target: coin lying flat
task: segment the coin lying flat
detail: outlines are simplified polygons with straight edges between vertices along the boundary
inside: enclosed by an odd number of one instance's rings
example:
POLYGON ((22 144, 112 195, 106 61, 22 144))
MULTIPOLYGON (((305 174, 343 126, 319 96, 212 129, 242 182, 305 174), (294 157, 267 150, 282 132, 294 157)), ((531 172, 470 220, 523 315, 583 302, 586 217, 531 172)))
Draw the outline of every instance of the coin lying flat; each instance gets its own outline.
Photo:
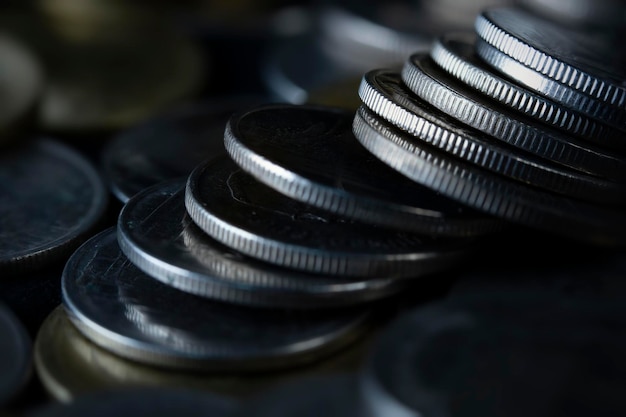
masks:
POLYGON ((602 300, 566 300, 544 295, 523 293, 483 295, 436 302, 405 312, 384 330, 372 350, 361 380, 361 393, 373 416, 401 415, 406 416, 500 416, 504 415, 569 416, 583 416, 590 412, 604 416, 621 415, 626 409, 626 402, 622 396, 626 363, 622 354, 626 340, 621 330, 624 325, 623 305, 602 300))
POLYGON ((350 220, 299 202, 277 192, 259 182, 243 171, 229 158, 207 162, 196 167, 188 179, 185 198, 186 208, 193 221, 210 236, 224 244, 251 257, 281 266, 320 274, 341 275, 375 278, 386 276, 390 278, 418 277, 453 267, 468 254, 470 247, 477 248, 476 241, 470 244, 469 239, 446 239, 392 230, 350 220))
POLYGON ((370 112, 362 106, 355 117, 353 128, 356 137, 365 147, 382 160, 408 177, 459 202, 516 223, 561 236, 566 236, 585 242, 601 245, 623 245, 626 219, 622 210, 607 206, 591 204, 543 191, 486 171, 429 147, 413 136, 409 135, 387 123, 370 112))
POLYGON ((240 405, 232 399, 208 393, 206 391, 173 387, 125 387, 123 388, 113 388, 97 392, 88 393, 66 404, 48 404, 34 408, 25 415, 32 417, 78 417, 88 415, 100 416, 109 415, 134 417, 146 415, 161 416, 202 415, 220 417, 235 416, 240 405))
POLYGON ((42 93, 44 77, 42 68, 36 56, 18 39, 6 33, 0 33, 0 40, 0 87, 2 92, 0 102, 0 143, 10 141, 24 129, 26 124, 32 121, 33 115, 42 93))
POLYGON ((0 406, 6 405, 11 400, 22 390, 31 376, 32 366, 32 351, 31 340, 26 330, 20 321, 8 307, 0 303, 0 370, 0 406))
POLYGON ((351 129, 354 112, 329 107, 285 105, 265 105, 234 114, 228 122, 224 135, 225 146, 231 158, 244 170, 266 185, 294 199, 346 217, 394 229, 429 234, 456 236, 479 235, 501 230, 504 223, 463 208, 406 178, 377 159, 355 139, 351 129))
POLYGON ((243 97, 185 104, 155 116, 141 124, 119 134, 106 145, 101 159, 105 176, 115 196, 124 203, 135 194, 145 188, 167 179, 185 176, 198 164, 208 157, 224 154, 223 138, 225 126, 231 114, 235 111, 261 102, 260 98, 243 97))
MULTIPOLYGON (((461 159, 496 173, 560 194, 591 200, 622 203, 625 199, 620 190, 624 188, 619 183, 607 180, 573 169, 516 149, 501 141, 496 140, 491 136, 472 129, 452 118, 431 107, 405 87, 398 73, 385 70, 372 70, 365 74, 359 92, 364 104, 379 116, 426 143, 461 159)), ((585 151, 570 142, 567 147, 574 150, 581 149, 580 157, 585 157, 585 162, 604 171, 610 162, 613 174, 623 177, 626 171, 619 158, 585 151)))
MULTIPOLYGON (((606 135, 608 127, 602 123, 533 92, 501 76, 484 61, 475 54, 475 36, 468 34, 450 34, 438 38, 434 43, 430 53, 431 58, 446 71, 469 86, 484 94, 500 103, 575 136, 586 138, 590 142, 606 135)), ((624 129, 626 120, 622 118, 615 125, 624 129)))
POLYGON ((37 268, 59 259, 69 253, 78 245, 103 217, 108 201, 108 193, 100 176, 88 160, 64 144, 47 139, 39 139, 17 147, 5 149, 0 157, 0 243, 0 269, 11 272, 23 271, 37 268))
MULTIPOLYGON (((609 42, 610 31, 584 32, 571 30, 520 8, 506 7, 486 9, 475 20, 475 30, 478 36, 496 48, 532 69, 572 88, 611 104, 622 107, 626 106, 626 65, 624 65, 626 56, 614 42, 609 42)), ((507 72, 507 67, 497 68, 515 79, 517 74, 507 72)))
POLYGON ((134 196, 122 209, 118 217, 117 236, 120 247, 129 260, 146 273, 166 284, 197 295, 238 304, 275 308, 279 307, 301 309, 343 306, 367 302, 389 296, 407 288, 410 280, 400 281, 384 277, 365 279, 310 274, 276 266, 250 258, 215 241, 195 225, 186 212, 184 201, 184 182, 180 180, 163 183, 151 187, 134 196))
POLYGON ((97 344, 122 356, 142 362, 177 369, 203 369, 239 371, 283 368, 313 361, 350 343, 364 330, 367 313, 364 309, 336 311, 329 313, 306 314, 295 310, 260 310, 219 303, 189 294, 163 284, 137 269, 123 254, 119 248, 114 228, 109 228, 90 239, 77 250, 67 262, 62 279, 63 302, 73 322, 85 336, 97 344))
POLYGON ((580 28, 593 27, 606 28, 607 25, 622 25, 626 15, 626 8, 624 3, 620 0, 518 0, 518 4, 524 7, 528 10, 538 15, 565 25, 569 25, 580 28))
POLYGON ((242 407, 243 415, 258 417, 293 417, 297 416, 304 417, 311 417, 323 415, 329 417, 361 416, 360 409, 361 405, 358 390, 358 383, 357 374, 345 373, 336 373, 329 375, 303 378, 276 386, 257 395, 246 402, 242 407))

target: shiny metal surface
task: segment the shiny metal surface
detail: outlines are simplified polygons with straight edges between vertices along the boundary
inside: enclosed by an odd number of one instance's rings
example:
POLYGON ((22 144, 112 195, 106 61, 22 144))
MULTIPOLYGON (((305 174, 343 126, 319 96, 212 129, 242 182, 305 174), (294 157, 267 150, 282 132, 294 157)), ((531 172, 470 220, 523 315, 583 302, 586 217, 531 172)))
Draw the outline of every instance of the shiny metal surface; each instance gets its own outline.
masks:
POLYGON ((26 330, 16 315, 3 303, 0 306, 0 407, 5 406, 19 394, 22 392, 32 376, 32 342, 26 330))
POLYGON ((363 331, 368 312, 364 309, 327 313, 306 313, 295 310, 278 309, 261 311, 212 301, 183 292, 159 282, 139 270, 123 255, 118 245, 115 230, 110 228, 93 237, 79 248, 67 262, 62 279, 63 302, 73 322, 84 335, 97 344, 122 356, 145 363, 178 369, 202 369, 242 371, 283 368, 313 361, 349 344, 363 331))
POLYGON ((379 158, 411 179, 462 203, 510 221, 558 235, 573 238, 579 241, 601 245, 623 245, 626 228, 626 216, 623 211, 607 206, 590 204, 543 191, 486 171, 428 147, 415 137, 407 134, 380 119, 362 106, 355 117, 353 128, 356 137, 362 144, 379 158))
POLYGON ((108 193, 102 180, 90 161, 65 144, 49 139, 37 139, 19 146, 5 149, 0 157, 0 248, 0 269, 11 274, 40 267, 62 258, 84 241, 104 215, 108 202, 108 193))
POLYGON ((469 236, 487 234, 504 229, 504 224, 493 218, 469 210, 411 181, 383 163, 369 152, 355 139, 351 129, 354 112, 327 107, 284 105, 267 105, 234 114, 226 126, 224 137, 226 150, 239 167, 264 184, 294 199, 345 217, 398 230, 443 236, 469 236))
POLYGON ((265 186, 243 171, 229 158, 200 164, 191 174, 187 183, 185 198, 186 208, 193 221, 210 236, 224 244, 249 256, 284 267, 323 274, 374 278, 384 276, 394 278, 422 276, 449 268, 469 254, 470 250, 479 246, 467 239, 437 239, 427 235, 410 234, 352 221, 291 199, 265 186))

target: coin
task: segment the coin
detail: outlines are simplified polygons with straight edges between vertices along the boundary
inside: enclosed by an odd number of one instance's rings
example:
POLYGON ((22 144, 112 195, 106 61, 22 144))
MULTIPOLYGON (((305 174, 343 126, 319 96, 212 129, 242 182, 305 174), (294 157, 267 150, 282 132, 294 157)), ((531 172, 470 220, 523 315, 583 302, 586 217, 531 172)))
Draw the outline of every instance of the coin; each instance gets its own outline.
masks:
POLYGON ((353 221, 296 201, 265 186, 243 171, 229 157, 204 163, 195 168, 188 180, 185 199, 187 211, 194 222, 209 235, 222 243, 251 257, 285 267, 320 274, 375 278, 386 276, 390 278, 420 277, 453 267, 478 246, 474 239, 439 239, 428 235, 412 234, 353 221))
POLYGON ((41 66, 37 58, 23 43, 6 33, 0 33, 0 85, 2 92, 0 103, 0 143, 8 142, 14 140, 28 128, 33 119, 33 115, 42 93, 44 76, 41 66))
MULTIPOLYGON (((491 67, 475 54, 475 36, 466 34, 453 34, 442 36, 436 40, 430 52, 431 58, 441 67, 450 74, 464 83, 496 101, 570 134, 586 139, 590 142, 606 135, 608 127, 602 123, 586 116, 575 110, 571 110, 541 95, 535 93, 499 75, 491 67)), ((615 126, 626 127, 623 117, 615 126)))
POLYGON ((480 235, 503 230, 504 224, 493 218, 467 210, 406 178, 380 161, 363 147, 354 137, 351 128, 354 112, 330 107, 285 105, 264 105, 233 114, 226 126, 224 137, 225 147, 231 158, 244 170, 266 185, 294 199, 346 217, 394 229, 428 234, 458 236, 480 235))
POLYGON ((615 303, 607 304, 605 300, 565 300, 557 297, 534 294, 493 294, 439 301, 405 312, 384 330, 372 350, 361 380, 361 394, 374 416, 394 415, 411 416, 435 415, 484 416, 518 415, 557 416, 585 415, 592 410, 603 416, 619 415, 626 410, 626 403, 622 395, 626 363, 622 354, 626 340, 620 330, 624 324, 623 304, 615 303))
MULTIPOLYGON (((622 191, 624 187, 618 182, 604 179, 580 171, 574 162, 577 155, 568 155, 564 158, 573 158, 570 168, 519 150, 501 140, 497 140, 487 133, 479 132, 438 110, 431 107, 405 87, 398 73, 384 70, 374 70, 365 74, 359 93, 365 105, 379 116, 426 143, 461 159, 496 173, 557 193, 590 201, 605 202, 619 204, 625 201, 622 191)), ((578 154, 585 158, 586 166, 605 171, 608 162, 614 162, 612 173, 619 178, 624 178, 626 166, 618 164, 626 160, 578 148, 571 142, 564 146, 575 151, 581 150, 578 154)), ((517 129, 516 141, 524 142, 526 136, 517 129)), ((482 107, 480 115, 489 111, 487 107, 482 107)), ((487 125, 485 116, 487 129, 498 129, 494 125, 487 125)), ((468 118, 473 118, 468 110, 468 118)))
POLYGON ((240 405, 232 399, 208 393, 206 391, 186 388, 168 387, 125 387, 123 388, 114 388, 86 394, 66 404, 48 404, 34 408, 26 414, 30 417, 81 417, 87 415, 110 415, 134 417, 146 415, 159 416, 174 416, 203 414, 218 417, 235 416, 240 405))
POLYGON ((198 164, 207 158, 225 153, 223 144, 225 124, 232 113, 240 109, 250 107, 263 101, 261 97, 238 97, 206 100, 201 102, 190 102, 160 113, 141 123, 119 133, 105 145, 101 158, 101 162, 105 176, 113 193, 124 204, 136 193, 161 181, 186 175, 198 164))
MULTIPOLYGON (((626 87, 624 83, 626 76, 625 55, 611 37, 611 32, 570 30, 552 21, 515 7, 500 7, 485 10, 476 17, 475 30, 478 36, 502 52, 532 69, 572 88, 611 104, 622 107, 626 106, 626 87)), ((497 68, 515 79, 517 74, 509 73, 506 67, 497 68)))
POLYGON ((621 26, 626 18, 626 10, 624 3, 620 0, 518 0, 518 4, 533 13, 564 25, 569 25, 575 28, 597 27, 606 28, 608 25, 621 26))
POLYGON ((83 334, 95 343, 122 356, 138 361, 164 367, 193 370, 204 369, 238 371, 284 368, 314 361, 349 344, 364 330, 368 311, 361 309, 309 314, 293 310, 258 310, 212 301, 183 292, 161 283, 140 271, 125 257, 119 248, 114 228, 109 228, 93 237, 75 251, 66 264, 62 279, 63 302, 70 314, 70 318, 83 334))
POLYGON ((0 304, 0 369, 3 369, 0 373, 0 407, 6 405, 18 395, 24 388, 26 384, 30 379, 32 372, 32 342, 26 330, 23 325, 14 313, 4 304, 0 304))
POLYGON ((489 172, 431 148, 415 137, 396 128, 374 115, 362 105, 355 118, 353 128, 356 138, 370 151, 389 165, 413 180, 459 202, 510 221, 558 236, 574 238, 582 243, 610 246, 620 246, 624 244, 626 218, 621 210, 602 205, 594 205, 537 189, 489 172))
POLYGON ((44 266, 67 255, 82 242, 104 216, 108 200, 108 193, 101 178, 89 160, 66 145, 50 139, 39 139, 5 150, 0 157, 0 188, 0 268, 11 273, 23 272, 44 266))
POLYGON ((122 209, 118 217, 117 236, 120 247, 129 260, 146 273, 166 284, 194 294, 231 303, 274 308, 312 309, 344 306, 367 302, 390 296, 408 287, 410 280, 401 281, 384 277, 365 279, 310 274, 276 266, 247 257, 238 252, 218 243, 197 227, 187 214, 184 203, 184 180, 162 183, 151 187, 133 197, 122 209))
POLYGON ((355 372, 361 366, 374 338, 375 332, 368 333, 354 343, 330 356, 309 365, 279 371, 247 373, 224 373, 188 371, 161 368, 126 359, 101 348, 83 336, 69 320, 63 306, 58 306, 51 312, 42 325, 35 341, 35 369, 48 394, 57 401, 68 402, 87 393, 99 390, 132 386, 157 386, 201 389, 215 393, 240 398, 248 398, 280 383, 292 381, 302 377, 331 374, 342 372, 355 372))

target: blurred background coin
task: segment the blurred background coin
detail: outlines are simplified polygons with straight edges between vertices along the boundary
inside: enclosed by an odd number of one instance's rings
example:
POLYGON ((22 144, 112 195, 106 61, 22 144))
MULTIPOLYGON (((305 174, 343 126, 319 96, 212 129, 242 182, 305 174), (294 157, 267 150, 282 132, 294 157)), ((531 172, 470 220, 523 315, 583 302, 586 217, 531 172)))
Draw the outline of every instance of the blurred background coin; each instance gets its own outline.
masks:
POLYGON ((32 341, 25 328, 19 319, 3 302, 0 306, 0 370, 0 407, 6 406, 10 401, 14 400, 16 396, 22 392, 32 375, 32 359, 33 355, 32 346, 32 341))

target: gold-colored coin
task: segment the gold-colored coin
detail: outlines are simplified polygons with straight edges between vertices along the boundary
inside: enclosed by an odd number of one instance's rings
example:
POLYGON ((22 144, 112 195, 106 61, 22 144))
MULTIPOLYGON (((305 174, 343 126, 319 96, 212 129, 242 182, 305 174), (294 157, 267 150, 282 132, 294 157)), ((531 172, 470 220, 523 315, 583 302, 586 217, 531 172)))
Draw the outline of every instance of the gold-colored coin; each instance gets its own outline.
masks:
POLYGON ((50 396, 59 401, 67 402, 78 396, 95 390, 127 386, 164 386, 198 388, 225 395, 244 397, 257 393, 275 384, 306 375, 356 371, 360 367, 371 342, 373 333, 365 336, 342 351, 314 364, 292 369, 288 371, 238 374, 179 372, 146 365, 119 357, 97 346, 82 336, 69 320, 63 306, 58 306, 46 319, 39 330, 35 342, 34 362, 37 375, 50 396))

